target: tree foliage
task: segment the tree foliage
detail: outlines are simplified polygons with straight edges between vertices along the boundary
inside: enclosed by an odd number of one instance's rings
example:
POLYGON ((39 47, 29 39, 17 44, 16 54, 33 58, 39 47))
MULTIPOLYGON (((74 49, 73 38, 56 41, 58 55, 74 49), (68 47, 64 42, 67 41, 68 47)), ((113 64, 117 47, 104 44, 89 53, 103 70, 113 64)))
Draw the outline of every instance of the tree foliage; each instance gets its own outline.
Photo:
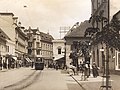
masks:
MULTIPOLYGON (((85 33, 85 37, 90 36, 92 37, 92 42, 93 40, 92 44, 97 44, 101 42, 103 42, 107 44, 108 45, 110 46, 108 47, 112 47, 118 50, 120 50, 120 33, 119 35, 120 29, 120 20, 115 17, 113 17, 113 18, 109 24, 109 27, 108 24, 105 25, 101 31, 97 28, 89 27, 86 29, 85 33)), ((103 19, 99 17, 99 20, 103 19)))

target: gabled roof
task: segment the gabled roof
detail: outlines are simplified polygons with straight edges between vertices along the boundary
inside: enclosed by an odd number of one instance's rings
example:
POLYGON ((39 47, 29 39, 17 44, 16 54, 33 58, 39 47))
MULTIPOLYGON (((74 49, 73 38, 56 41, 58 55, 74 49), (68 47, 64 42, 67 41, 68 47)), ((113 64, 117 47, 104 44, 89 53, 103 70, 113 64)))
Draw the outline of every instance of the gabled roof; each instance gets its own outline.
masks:
POLYGON ((82 22, 81 23, 77 28, 71 28, 65 36, 65 38, 68 37, 84 37, 84 34, 87 28, 90 27, 91 27, 91 25, 87 19, 86 21, 82 22))
POLYGON ((47 33, 40 32, 38 28, 36 29, 31 29, 30 26, 28 30, 25 30, 25 32, 33 31, 29 33, 32 33, 30 34, 40 35, 41 39, 41 41, 49 42, 53 42, 51 41, 55 39, 49 34, 45 34, 47 33))
POLYGON ((6 33, 0 28, 0 38, 9 39, 10 41, 10 39, 6 33))

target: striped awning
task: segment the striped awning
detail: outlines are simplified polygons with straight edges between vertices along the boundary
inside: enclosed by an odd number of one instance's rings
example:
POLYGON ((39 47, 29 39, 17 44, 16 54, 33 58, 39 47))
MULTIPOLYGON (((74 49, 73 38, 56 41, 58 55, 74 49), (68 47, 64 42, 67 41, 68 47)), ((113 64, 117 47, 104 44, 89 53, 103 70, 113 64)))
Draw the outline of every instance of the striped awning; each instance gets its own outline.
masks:
POLYGON ((27 62, 32 62, 29 58, 25 58, 27 62))

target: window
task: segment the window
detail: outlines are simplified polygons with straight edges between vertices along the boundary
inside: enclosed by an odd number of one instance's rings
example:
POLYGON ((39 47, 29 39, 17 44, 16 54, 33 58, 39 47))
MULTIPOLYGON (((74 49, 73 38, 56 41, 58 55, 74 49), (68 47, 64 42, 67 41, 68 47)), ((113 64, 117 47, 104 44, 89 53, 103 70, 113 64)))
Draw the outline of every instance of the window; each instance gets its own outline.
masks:
POLYGON ((32 47, 32 42, 28 42, 28 47, 32 47))
POLYGON ((37 40, 39 40, 39 36, 37 36, 37 40))
POLYGON ((61 48, 58 48, 58 54, 61 54, 61 48))
POLYGON ((31 55, 32 54, 32 50, 30 49, 28 49, 28 54, 31 55))
POLYGON ((40 45, 39 42, 36 42, 36 48, 39 48, 40 45))
POLYGON ((38 50, 36 51, 37 55, 40 55, 40 50, 38 50))
POLYGON ((5 51, 9 52, 9 46, 7 46, 7 50, 5 51))

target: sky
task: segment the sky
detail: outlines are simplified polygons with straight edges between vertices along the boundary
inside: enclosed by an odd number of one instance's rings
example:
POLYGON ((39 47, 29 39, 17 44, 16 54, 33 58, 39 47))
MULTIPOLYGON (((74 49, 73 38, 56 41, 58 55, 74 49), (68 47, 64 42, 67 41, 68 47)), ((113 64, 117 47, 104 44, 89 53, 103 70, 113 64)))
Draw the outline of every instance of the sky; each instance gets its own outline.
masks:
MULTIPOLYGON (((10 12, 14 13, 14 15, 18 17, 19 21, 23 24, 21 25, 27 28, 30 26, 33 28, 37 28, 38 27, 41 32, 48 33, 48 32, 56 39, 60 39, 60 27, 71 27, 77 22, 82 22, 89 19, 91 15, 91 0, 0 0, 0 12, 10 12), (24 7, 25 6, 27 7, 24 7)), ((113 8, 116 9, 115 5, 120 6, 119 3, 114 2, 117 0, 112 0, 112 3, 114 3, 113 8)), ((61 39, 64 35, 65 34, 61 34, 61 39)), ((120 2, 119 0, 116 1, 118 1, 120 2)))

